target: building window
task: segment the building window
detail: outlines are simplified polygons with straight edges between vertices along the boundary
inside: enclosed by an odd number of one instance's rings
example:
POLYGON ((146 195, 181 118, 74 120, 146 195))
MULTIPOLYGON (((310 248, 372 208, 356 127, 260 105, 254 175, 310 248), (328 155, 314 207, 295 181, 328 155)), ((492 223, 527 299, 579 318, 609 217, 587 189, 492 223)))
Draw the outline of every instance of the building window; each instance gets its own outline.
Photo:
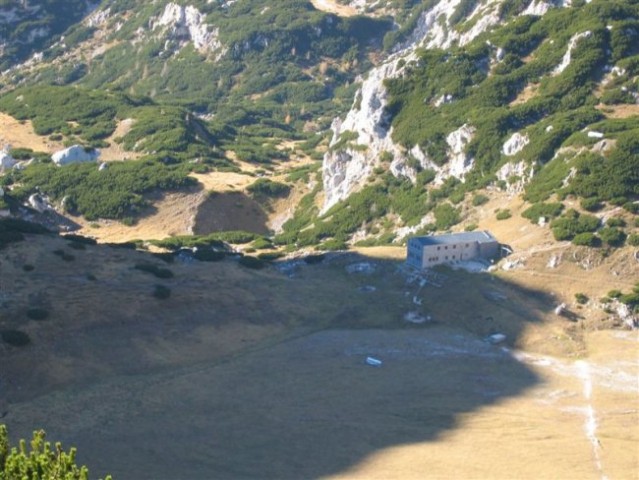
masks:
POLYGON ((448 260, 448 256, 445 256, 445 260, 448 260))
POLYGON ((452 248, 455 249, 456 249, 456 245, 453 245, 452 248))
POLYGON ((438 252, 441 248, 439 245, 437 248, 438 252))
POLYGON ((445 246, 445 250, 448 250, 448 246, 445 246))

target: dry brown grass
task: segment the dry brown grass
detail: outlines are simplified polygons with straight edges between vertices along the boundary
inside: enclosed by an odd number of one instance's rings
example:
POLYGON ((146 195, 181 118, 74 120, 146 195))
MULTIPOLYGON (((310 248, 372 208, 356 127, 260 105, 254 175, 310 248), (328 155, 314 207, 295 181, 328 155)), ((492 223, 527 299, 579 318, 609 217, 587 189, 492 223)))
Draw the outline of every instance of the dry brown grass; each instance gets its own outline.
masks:
POLYGON ((119 243, 139 239, 147 240, 160 239, 176 235, 187 235, 192 233, 196 215, 200 206, 206 199, 206 193, 197 188, 188 190, 161 195, 149 196, 153 203, 153 212, 138 219, 134 225, 128 226, 113 220, 106 220, 88 221, 81 217, 69 217, 81 227, 76 233, 98 239, 99 241, 119 243))
POLYGON ((0 146, 9 145, 13 148, 29 148, 35 151, 50 153, 65 148, 61 141, 53 141, 48 138, 35 134, 31 121, 19 121, 8 115, 0 112, 0 146))
POLYGON ((127 134, 131 130, 134 120, 132 119, 125 119, 118 122, 115 130, 111 136, 105 140, 109 145, 109 147, 103 148, 100 149, 100 160, 105 161, 119 161, 139 158, 145 154, 139 152, 133 152, 124 150, 115 140, 127 134))
POLYGON ((639 104, 631 105, 608 105, 600 104, 596 107, 603 112, 605 116, 609 118, 620 119, 627 118, 635 116, 639 116, 639 104))
POLYGON ((401 259, 403 249, 374 248, 349 257, 337 257, 315 266, 301 266, 292 279, 272 270, 249 271, 232 262, 169 265, 176 278, 162 281, 131 268, 146 257, 141 253, 99 246, 77 251, 69 249, 64 240, 36 237, 2 251, 2 288, 4 306, 0 313, 0 328, 24 328, 33 338, 33 346, 15 350, 0 344, 3 380, 0 403, 13 434, 26 437, 36 426, 46 428, 50 436, 78 446, 83 463, 88 463, 95 475, 109 471, 121 478, 376 478, 380 479, 451 478, 626 478, 639 467, 636 453, 637 391, 622 389, 617 381, 636 374, 636 337, 622 332, 582 332, 578 341, 570 337, 573 324, 551 314, 552 296, 521 284, 522 275, 489 277, 450 272, 443 288, 410 286, 397 271, 398 261, 375 261, 371 255, 401 259), (519 360, 480 339, 494 329, 506 332, 513 343, 528 353, 519 360), (587 409, 593 407, 599 427, 601 471, 595 464, 593 446, 584 432, 587 409), (407 327, 400 318, 412 308, 431 314, 440 324, 429 328, 407 327), (52 315, 47 322, 26 322, 23 308, 33 301, 45 302, 52 315), (362 260, 374 261, 377 268, 372 275, 346 274, 345 265, 362 260), (592 371, 592 393, 587 397, 585 383, 573 360, 586 358, 592 371), (157 282, 171 287, 172 296, 160 302, 149 294, 157 282), (377 355, 386 362, 380 369, 365 366, 365 355, 377 355), (75 255, 75 261, 65 262, 51 252, 60 247, 75 255), (485 291, 498 291, 507 298, 498 302, 486 298, 485 291), (378 288, 370 294, 357 289, 365 284, 378 288), (421 308, 412 303, 414 293, 424 299, 421 308), (309 335, 314 330, 328 326, 338 329, 309 335), (147 448, 131 448, 152 437, 147 448), (31 273, 21 269, 26 262, 36 267, 31 273), (393 328, 367 331, 365 327, 381 326, 393 328))
POLYGON ((335 0, 311 0, 311 2, 316 9, 326 12, 336 14, 340 16, 348 17, 353 16, 359 14, 355 8, 337 3, 335 0))
POLYGON ((515 105, 519 105, 525 103, 529 100, 536 97, 538 93, 539 84, 528 84, 510 104, 511 106, 515 105))

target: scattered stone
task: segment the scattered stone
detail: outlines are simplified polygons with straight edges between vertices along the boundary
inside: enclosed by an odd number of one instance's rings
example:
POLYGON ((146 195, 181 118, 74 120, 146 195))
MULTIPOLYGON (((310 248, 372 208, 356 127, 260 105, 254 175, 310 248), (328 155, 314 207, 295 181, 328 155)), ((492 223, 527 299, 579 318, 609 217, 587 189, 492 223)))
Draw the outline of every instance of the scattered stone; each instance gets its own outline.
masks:
POLYGON ((88 149, 80 145, 74 145, 66 149, 56 152, 52 156, 52 160, 57 166, 62 166, 75 163, 90 162, 94 162, 99 158, 100 152, 96 149, 88 149))
POLYGON ((565 313, 566 307, 567 307, 565 303, 562 303, 556 307, 554 311, 555 314, 558 315, 563 315, 564 311, 565 313))
POLYGON ((423 324, 432 321, 432 317, 429 315, 424 316, 418 312, 411 311, 404 314, 404 320, 410 323, 417 324, 423 324))
POLYGON ((560 263, 560 257, 555 255, 553 255, 549 260, 548 265, 547 263, 547 268, 551 268, 553 269, 558 267, 560 263))
POLYGON ((500 333, 496 333, 494 334, 488 335, 484 340, 488 343, 495 345, 499 344, 505 341, 507 337, 506 336, 505 334, 500 333))
POLYGON ((29 206, 40 213, 44 212, 51 209, 51 206, 48 201, 39 194, 36 193, 29 196, 28 201, 29 206))
POLYGON ((503 271, 508 271, 524 267, 524 261, 521 259, 514 259, 512 260, 508 260, 503 263, 501 267, 503 271))
POLYGON ((0 170, 5 170, 13 168, 16 165, 17 161, 10 155, 9 154, 4 152, 0 152, 0 170))
POLYGON ((359 291, 367 293, 375 292, 378 289, 374 286, 370 285, 366 285, 358 288, 359 291))
POLYGON ((346 271, 351 274, 356 273, 370 274, 375 271, 375 267, 372 263, 366 262, 355 263, 347 266, 346 271))
POLYGON ((366 364, 377 367, 381 366, 383 362, 380 360, 373 357, 368 356, 366 359, 366 364))

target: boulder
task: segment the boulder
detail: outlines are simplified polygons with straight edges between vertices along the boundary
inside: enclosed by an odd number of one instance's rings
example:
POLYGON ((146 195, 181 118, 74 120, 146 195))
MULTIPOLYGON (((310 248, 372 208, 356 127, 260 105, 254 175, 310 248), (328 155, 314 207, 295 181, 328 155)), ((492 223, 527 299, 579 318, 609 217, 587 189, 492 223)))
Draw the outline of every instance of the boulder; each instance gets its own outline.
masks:
POLYGON ((98 161, 97 160, 100 154, 99 150, 93 149, 86 149, 85 147, 78 145, 74 145, 66 149, 56 152, 52 155, 52 159, 55 164, 59 166, 62 166, 75 163, 90 162, 98 161))
POLYGON ((4 170, 12 168, 15 166, 17 162, 12 156, 5 152, 0 152, 0 170, 4 170))

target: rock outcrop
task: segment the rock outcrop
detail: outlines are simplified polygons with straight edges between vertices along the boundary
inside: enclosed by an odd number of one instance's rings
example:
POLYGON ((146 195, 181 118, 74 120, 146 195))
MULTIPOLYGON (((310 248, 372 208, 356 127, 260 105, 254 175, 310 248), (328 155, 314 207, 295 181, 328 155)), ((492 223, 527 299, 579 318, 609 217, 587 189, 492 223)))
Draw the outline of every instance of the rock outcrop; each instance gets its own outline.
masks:
MULTIPOLYGON (((392 159, 390 169, 393 174, 414 180, 416 172, 407 162, 408 153, 420 162, 422 168, 431 168, 437 172, 436 182, 440 182, 452 174, 461 178, 472 168, 473 159, 468 157, 465 150, 475 130, 469 125, 460 126, 448 134, 449 155, 448 162, 443 166, 435 165, 418 146, 406 149, 395 144, 392 139, 392 130, 385 112, 387 97, 384 81, 402 74, 403 69, 400 65, 416 60, 415 50, 420 47, 445 48, 455 43, 461 45, 467 44, 492 26, 500 22, 499 9, 504 0, 489 0, 479 3, 468 17, 471 27, 462 33, 451 26, 451 18, 463 0, 441 0, 421 14, 415 28, 406 41, 396 46, 393 54, 385 63, 371 71, 362 83, 352 107, 343 120, 337 119, 332 124, 333 135, 330 148, 324 158, 322 174, 324 183, 325 199, 322 211, 326 212, 329 208, 363 185, 375 167, 379 165, 381 156, 392 159), (333 148, 340 140, 341 135, 346 131, 355 133, 357 140, 356 148, 347 143, 338 148, 333 148)), ((551 7, 570 5, 567 0, 559 0, 552 2, 533 1, 528 7, 531 14, 543 14, 551 7)), ((444 95, 434 102, 440 105, 455 100, 452 96, 444 95)), ((518 147, 514 145, 509 151, 514 152, 518 147)))
POLYGON ((586 31, 581 33, 574 35, 570 40, 566 51, 559 65, 553 70, 552 74, 557 75, 561 74, 571 63, 572 53, 581 39, 588 38, 592 35, 592 31, 586 31))
POLYGON ((0 171, 7 170, 13 168, 16 164, 17 162, 12 156, 5 152, 0 152, 0 171))
POLYGON ((524 147, 528 144, 530 140, 528 135, 516 132, 505 142, 502 148, 502 153, 507 156, 513 156, 522 151, 524 147))
POLYGON ((502 166, 496 173, 496 179, 506 182, 508 192, 514 194, 523 192, 525 185, 530 181, 534 174, 534 167, 522 161, 514 163, 510 162, 502 166))
POLYGON ((169 49, 171 41, 177 42, 178 46, 177 51, 191 41, 197 50, 213 52, 222 49, 222 45, 218 38, 219 30, 210 28, 205 22, 205 15, 193 6, 181 6, 174 3, 169 3, 162 14, 153 26, 153 30, 163 27, 167 38, 167 45, 165 45, 165 51, 169 49))
POLYGON ((77 144, 66 149, 56 152, 52 156, 52 160, 57 166, 62 166, 74 163, 91 162, 97 161, 99 157, 100 153, 97 149, 87 149, 84 147, 77 144))

